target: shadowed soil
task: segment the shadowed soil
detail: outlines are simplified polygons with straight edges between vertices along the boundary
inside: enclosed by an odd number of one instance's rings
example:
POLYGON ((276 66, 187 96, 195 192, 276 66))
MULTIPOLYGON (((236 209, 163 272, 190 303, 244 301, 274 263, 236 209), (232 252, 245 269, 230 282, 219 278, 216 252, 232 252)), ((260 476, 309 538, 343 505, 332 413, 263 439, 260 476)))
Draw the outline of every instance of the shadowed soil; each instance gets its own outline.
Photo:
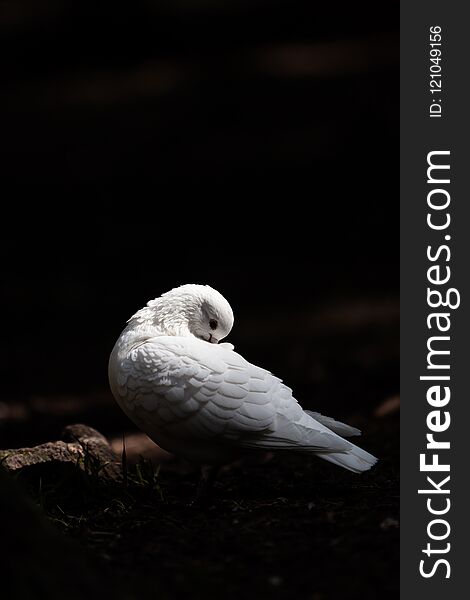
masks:
POLYGON ((121 598, 240 597, 301 598, 319 600, 343 598, 396 598, 398 594, 398 476, 396 462, 398 455, 398 419, 394 416, 361 424, 367 435, 359 442, 382 459, 373 470, 358 476, 315 458, 298 455, 279 455, 258 464, 235 464, 221 473, 207 502, 201 506, 189 506, 196 490, 197 474, 178 461, 165 463, 160 470, 154 469, 148 460, 128 467, 127 483, 104 483, 97 473, 84 474, 76 470, 51 468, 38 474, 28 472, 27 485, 54 525, 88 551, 99 566, 104 586, 108 580, 121 598))

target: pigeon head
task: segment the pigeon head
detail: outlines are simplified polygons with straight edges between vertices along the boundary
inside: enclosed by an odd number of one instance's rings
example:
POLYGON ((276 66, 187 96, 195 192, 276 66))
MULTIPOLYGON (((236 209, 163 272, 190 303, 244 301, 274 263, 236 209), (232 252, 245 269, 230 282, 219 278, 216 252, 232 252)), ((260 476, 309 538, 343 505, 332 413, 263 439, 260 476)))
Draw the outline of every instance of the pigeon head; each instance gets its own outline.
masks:
POLYGON ((173 289, 148 303, 147 307, 138 312, 134 317, 139 321, 151 321, 153 326, 157 327, 161 335, 175 335, 182 336, 193 335, 198 338, 213 343, 217 343, 228 335, 232 328, 234 319, 232 310, 229 304, 221 294, 211 287, 206 285, 187 284, 173 289))

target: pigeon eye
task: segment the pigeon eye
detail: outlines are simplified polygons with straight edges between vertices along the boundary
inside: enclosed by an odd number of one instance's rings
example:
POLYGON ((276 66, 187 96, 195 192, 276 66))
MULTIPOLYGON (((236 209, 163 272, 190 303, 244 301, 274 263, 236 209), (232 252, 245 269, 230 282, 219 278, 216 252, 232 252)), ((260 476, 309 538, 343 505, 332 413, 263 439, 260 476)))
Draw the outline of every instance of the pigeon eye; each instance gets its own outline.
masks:
POLYGON ((218 325, 218 321, 215 319, 211 319, 209 322, 210 328, 213 330, 217 329, 218 325))

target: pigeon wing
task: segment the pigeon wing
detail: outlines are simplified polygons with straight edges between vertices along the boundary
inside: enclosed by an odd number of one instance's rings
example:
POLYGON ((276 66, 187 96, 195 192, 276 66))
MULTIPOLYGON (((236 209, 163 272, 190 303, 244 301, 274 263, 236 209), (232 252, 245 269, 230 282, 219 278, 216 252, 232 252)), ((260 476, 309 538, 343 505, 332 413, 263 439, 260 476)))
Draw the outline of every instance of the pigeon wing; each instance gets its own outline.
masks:
POLYGON ((201 439, 222 438, 225 442, 248 448, 283 449, 289 448, 325 452, 348 451, 350 444, 305 413, 292 395, 292 391, 269 372, 250 363, 229 348, 186 337, 163 336, 151 339, 133 349, 121 363, 117 379, 119 392, 126 400, 131 409, 145 414, 146 419, 163 423, 168 433, 180 436, 188 436, 201 439))

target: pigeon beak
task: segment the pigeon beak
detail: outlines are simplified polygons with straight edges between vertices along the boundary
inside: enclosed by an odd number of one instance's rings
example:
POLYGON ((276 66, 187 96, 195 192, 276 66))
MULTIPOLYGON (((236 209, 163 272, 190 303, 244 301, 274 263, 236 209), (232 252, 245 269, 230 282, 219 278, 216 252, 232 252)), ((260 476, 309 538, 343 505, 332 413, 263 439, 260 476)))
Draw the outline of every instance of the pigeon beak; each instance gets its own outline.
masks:
POLYGON ((209 342, 214 344, 218 344, 219 339, 218 341, 217 337, 216 339, 211 333, 208 342, 209 340, 209 342))

